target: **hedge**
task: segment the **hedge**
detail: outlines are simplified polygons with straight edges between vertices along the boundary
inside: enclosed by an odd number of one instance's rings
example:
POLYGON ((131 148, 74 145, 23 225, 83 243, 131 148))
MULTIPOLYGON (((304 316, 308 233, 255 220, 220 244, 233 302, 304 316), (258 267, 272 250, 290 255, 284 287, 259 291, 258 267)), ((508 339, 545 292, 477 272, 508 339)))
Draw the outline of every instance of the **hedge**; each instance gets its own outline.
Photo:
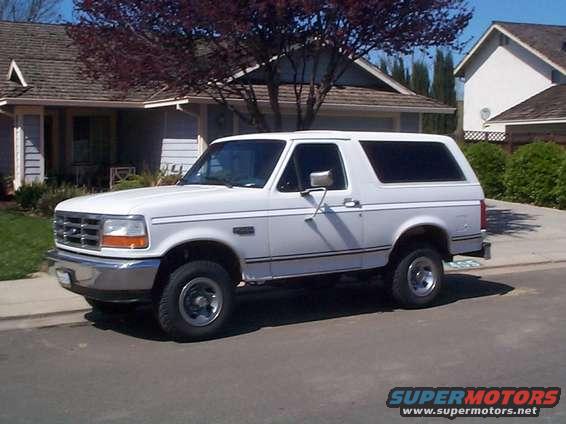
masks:
POLYGON ((512 201, 552 207, 559 206, 558 192, 560 184, 559 179, 566 156, 565 152, 558 144, 540 142, 536 142, 521 147, 512 155, 509 161, 505 175, 506 197, 512 201))
POLYGON ((499 146, 486 142, 481 142, 465 146, 464 152, 470 164, 474 170, 483 188, 485 195, 490 198, 499 199, 503 197, 505 193, 505 182, 504 180, 508 155, 499 146))

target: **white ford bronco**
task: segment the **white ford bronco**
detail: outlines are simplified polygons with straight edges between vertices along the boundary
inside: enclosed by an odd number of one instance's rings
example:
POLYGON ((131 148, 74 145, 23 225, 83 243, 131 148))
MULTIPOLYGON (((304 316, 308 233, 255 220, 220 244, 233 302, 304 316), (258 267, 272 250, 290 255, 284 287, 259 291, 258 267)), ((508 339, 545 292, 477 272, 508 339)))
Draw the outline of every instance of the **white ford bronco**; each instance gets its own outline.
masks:
POLYGON ((143 302, 152 303, 161 328, 174 337, 200 339, 212 336, 226 323, 234 307, 236 287, 244 283, 256 283, 310 276, 312 282, 346 273, 381 274, 395 300, 408 308, 430 305, 441 290, 443 279, 443 261, 458 255, 489 257, 489 244, 484 239, 486 223, 484 194, 473 171, 455 142, 448 137, 416 134, 322 131, 245 135, 224 138, 214 141, 177 185, 106 193, 76 198, 60 203, 55 210, 54 227, 56 249, 48 253, 51 270, 63 287, 84 296, 94 308, 104 311, 129 308, 143 302))

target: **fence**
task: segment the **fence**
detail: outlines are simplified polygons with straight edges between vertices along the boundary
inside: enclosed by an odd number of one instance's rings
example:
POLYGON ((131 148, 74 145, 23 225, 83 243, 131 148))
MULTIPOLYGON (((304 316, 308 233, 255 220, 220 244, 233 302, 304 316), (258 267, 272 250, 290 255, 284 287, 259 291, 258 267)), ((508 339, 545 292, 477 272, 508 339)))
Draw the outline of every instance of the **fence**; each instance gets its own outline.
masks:
POLYGON ((510 153, 511 153, 519 147, 523 145, 532 143, 536 141, 542 141, 553 142, 566 148, 566 132, 562 133, 514 133, 498 132, 476 131, 465 131, 457 137, 458 141, 465 143, 470 143, 487 142, 499 145, 510 153))

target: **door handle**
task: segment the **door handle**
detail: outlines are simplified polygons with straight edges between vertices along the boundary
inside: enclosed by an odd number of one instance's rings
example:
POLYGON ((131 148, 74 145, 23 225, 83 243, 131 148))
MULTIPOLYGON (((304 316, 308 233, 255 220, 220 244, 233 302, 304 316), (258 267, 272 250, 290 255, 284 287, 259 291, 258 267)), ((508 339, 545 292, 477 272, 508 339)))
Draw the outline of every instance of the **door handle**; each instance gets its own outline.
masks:
POLYGON ((344 206, 349 208, 360 207, 360 203, 358 200, 348 199, 350 198, 346 199, 345 199, 343 203, 344 206))

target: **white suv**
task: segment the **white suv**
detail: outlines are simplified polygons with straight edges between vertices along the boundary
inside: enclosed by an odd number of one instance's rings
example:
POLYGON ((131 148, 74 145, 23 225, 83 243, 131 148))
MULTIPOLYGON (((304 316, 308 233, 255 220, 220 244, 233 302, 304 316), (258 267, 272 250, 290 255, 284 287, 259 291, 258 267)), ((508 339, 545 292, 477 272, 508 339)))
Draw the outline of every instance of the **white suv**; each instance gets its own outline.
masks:
POLYGON ((127 308, 142 302, 152 302, 161 327, 172 336, 193 339, 211 337, 227 322, 234 305, 236 287, 242 281, 252 283, 309 276, 313 282, 347 272, 383 273, 394 298, 406 307, 428 306, 441 290, 443 278, 443 261, 458 255, 489 257, 489 245, 483 238, 486 223, 484 197, 480 184, 456 143, 448 137, 418 134, 319 131, 233 136, 214 141, 178 185, 107 193, 71 199, 57 205, 54 222, 56 249, 47 255, 62 286, 85 297, 94 307, 104 311, 127 308))

